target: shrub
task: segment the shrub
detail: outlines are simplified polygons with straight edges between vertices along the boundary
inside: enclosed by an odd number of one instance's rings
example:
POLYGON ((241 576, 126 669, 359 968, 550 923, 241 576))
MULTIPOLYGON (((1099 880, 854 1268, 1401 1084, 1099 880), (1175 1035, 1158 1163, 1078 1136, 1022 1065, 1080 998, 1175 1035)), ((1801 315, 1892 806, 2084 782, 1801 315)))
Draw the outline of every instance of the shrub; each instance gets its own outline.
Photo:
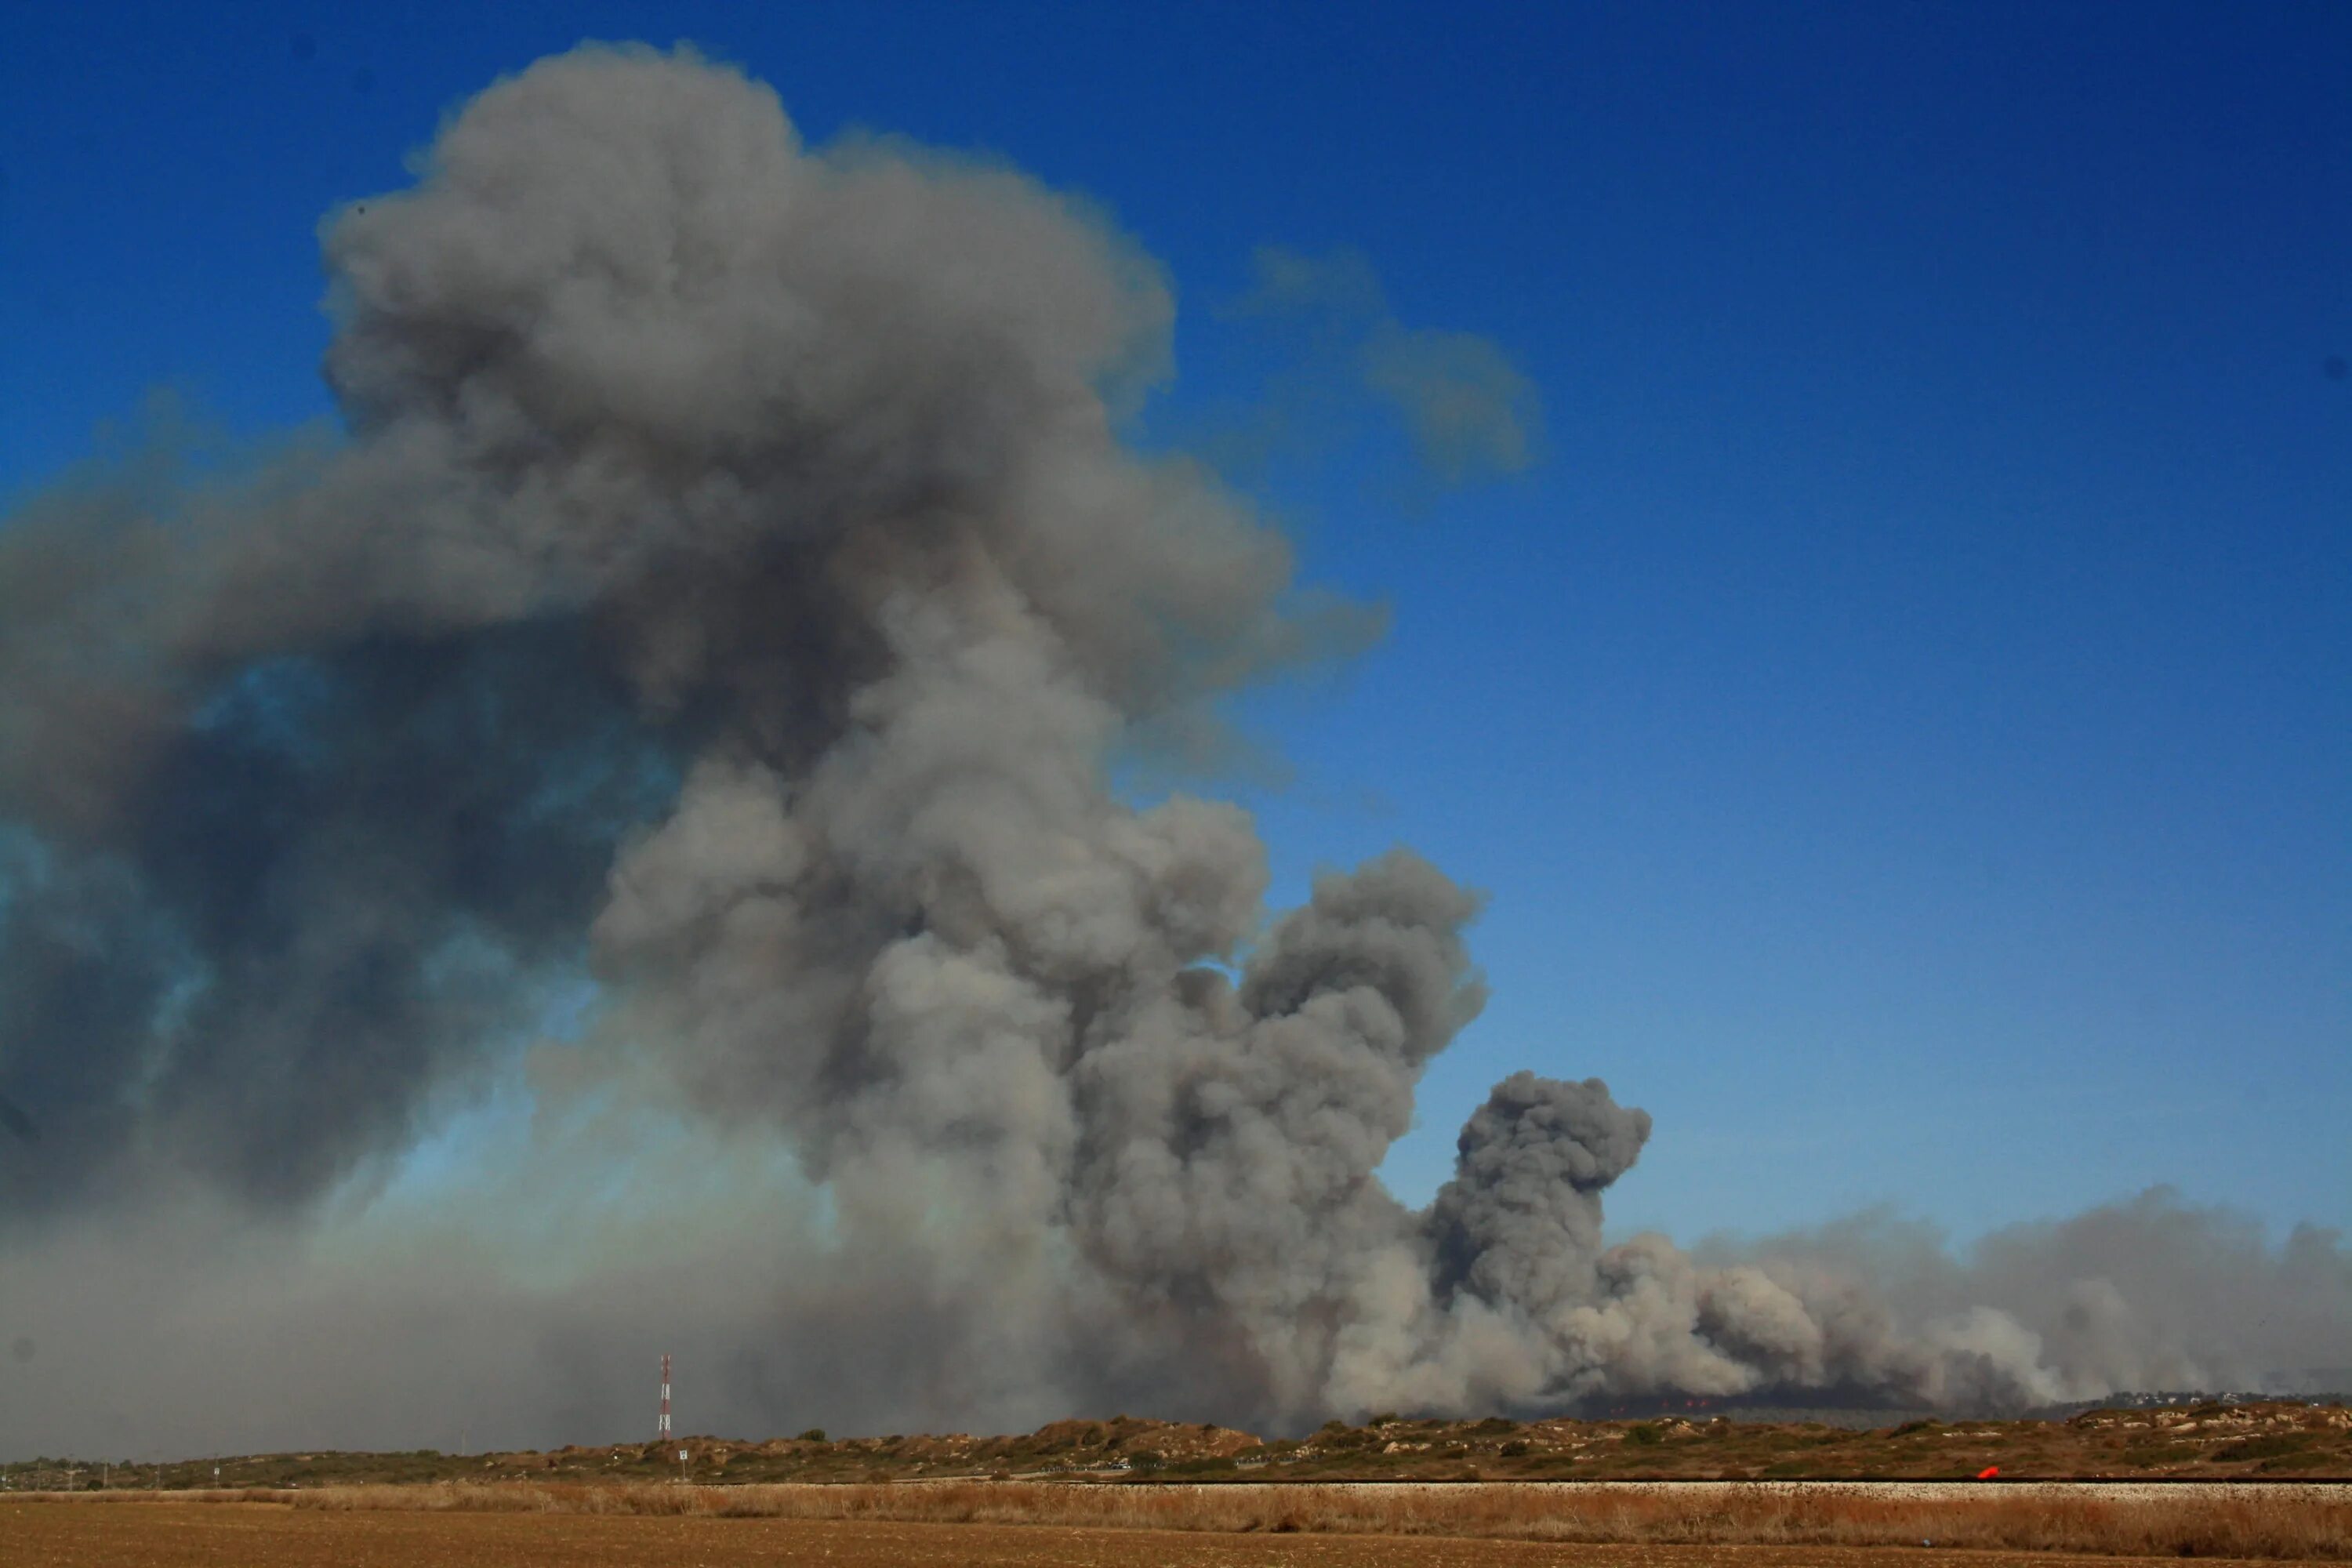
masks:
POLYGON ((2300 1433, 2273 1435, 2246 1438, 2222 1445, 2210 1452, 2205 1458, 2213 1462, 2224 1462, 2279 1458, 2298 1452, 2309 1446, 2310 1438, 2300 1433))
POLYGON ((821 1444, 827 1442, 826 1431, 821 1427, 812 1427, 800 1434, 798 1441, 821 1444))
POLYGON ((2200 1451, 2192 1443, 2157 1441, 2127 1444, 2119 1458, 2122 1464, 2132 1468, 2144 1468, 2196 1458, 2200 1451))
POLYGON ((2305 1451, 2264 1461, 2258 1468, 2263 1473, 2281 1473, 2306 1469, 2333 1468, 2341 1462, 2333 1456, 2320 1451, 2305 1451))

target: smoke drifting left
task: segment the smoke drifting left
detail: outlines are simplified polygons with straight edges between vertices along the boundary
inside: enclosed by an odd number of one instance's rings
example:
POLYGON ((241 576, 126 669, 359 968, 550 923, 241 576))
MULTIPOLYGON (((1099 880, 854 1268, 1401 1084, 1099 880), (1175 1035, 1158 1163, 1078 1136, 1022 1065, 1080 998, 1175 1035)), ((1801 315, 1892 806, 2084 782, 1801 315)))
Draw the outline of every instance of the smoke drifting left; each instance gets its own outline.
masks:
MULTIPOLYGON (((232 478, 187 476, 160 459, 66 481, 0 527, 0 1332, 28 1334, 0 1444, 102 1447, 450 1441, 446 1365, 489 1408, 477 1441, 553 1441, 629 1430, 649 1352, 674 1338, 715 1422, 1012 1426, 1108 1404, 1274 1426, 1366 1409, 1546 1409, 1596 1396, 1803 1388, 1948 1405, 2010 1404, 2285 1363, 2344 1326, 2352 1267, 2316 1232, 2278 1252, 2163 1197, 2081 1221, 2154 1239, 2109 1266, 1941 1276, 1827 1242, 1702 1266, 1656 1237, 1605 1243, 1600 1195, 1637 1157, 1650 1125, 1599 1083, 1511 1077, 1467 1124, 1455 1175, 1427 1211, 1409 1211, 1374 1176, 1429 1062, 1482 1005, 1464 937, 1479 900, 1406 849, 1318 880, 1306 907, 1265 915, 1265 857, 1243 811, 1182 794, 1142 808, 1108 787, 1107 764, 1140 726, 1200 721, 1221 694, 1376 635, 1376 614, 1298 587, 1286 542, 1199 464, 1131 449, 1114 418, 1164 370, 1173 307, 1156 265, 1122 237, 1018 174, 891 143, 804 149, 769 89, 688 53, 585 47, 488 89, 442 131, 415 187, 343 210, 326 227, 341 437, 300 441, 232 478), (537 1103, 530 1147, 483 1158, 479 1208, 429 1214, 387 1179, 477 1099, 523 1082, 537 1103), (211 1427, 211 1393, 266 1360, 288 1430, 211 1427), (2216 1269, 2281 1303, 2260 1339, 2231 1326, 2234 1286, 2178 1288, 2216 1269), (625 1097, 700 1130, 690 1142, 623 1134, 625 1097), (581 1039, 530 1041, 593 981, 581 1039)), ((1505 401, 1516 373, 1454 345, 1381 359, 1389 381, 1467 363, 1505 401)), ((1524 449, 1464 435, 1481 405, 1445 395, 1447 452, 1524 449)))

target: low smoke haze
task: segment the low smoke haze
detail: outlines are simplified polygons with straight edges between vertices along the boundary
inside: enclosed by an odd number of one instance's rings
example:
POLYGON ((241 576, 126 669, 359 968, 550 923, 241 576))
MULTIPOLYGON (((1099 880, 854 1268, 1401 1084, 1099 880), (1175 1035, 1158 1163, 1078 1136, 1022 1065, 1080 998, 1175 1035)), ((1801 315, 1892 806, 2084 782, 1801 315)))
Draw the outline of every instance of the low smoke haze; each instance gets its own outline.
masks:
MULTIPOLYGON (((2255 1386, 2277 1372, 2352 1360, 2352 1251, 2316 1225, 2277 1237, 2185 1187, 1993 1233, 1965 1251, 1886 1215, 1751 1243, 1612 1233, 1603 1205, 1654 1131, 1600 1078, 1512 1072, 1467 1119, 1450 1177, 1419 1207, 1381 1179, 1427 1070, 1488 1002, 1475 954, 1483 896, 1407 847, 1325 872, 1280 908, 1254 817, 1200 777, 1167 793, 1113 786, 1139 752, 1174 772, 1222 753, 1223 704, 1290 671, 1339 667, 1379 642, 1391 612, 1305 579, 1285 531, 1204 460, 1136 440, 1131 417, 1171 375, 1175 296, 1167 268, 1103 213, 1007 165, 873 135, 806 145, 769 86, 692 50, 583 46, 488 87, 445 122, 408 186, 344 205, 322 225, 339 423, 221 457, 162 419, 136 453, 46 485, 0 523, 0 1452, 546 1444, 639 1436, 654 1354, 671 1350, 694 1431, 1007 1429, 1114 1408, 1286 1431, 1367 1412, 1527 1413, 1663 1394, 2006 1410, 2137 1387, 2255 1386)), ((1398 318, 1366 261, 1269 249, 1246 309, 1339 311, 1351 374, 1402 423, 1431 494, 1538 462, 1552 411, 1502 343, 1398 318)))

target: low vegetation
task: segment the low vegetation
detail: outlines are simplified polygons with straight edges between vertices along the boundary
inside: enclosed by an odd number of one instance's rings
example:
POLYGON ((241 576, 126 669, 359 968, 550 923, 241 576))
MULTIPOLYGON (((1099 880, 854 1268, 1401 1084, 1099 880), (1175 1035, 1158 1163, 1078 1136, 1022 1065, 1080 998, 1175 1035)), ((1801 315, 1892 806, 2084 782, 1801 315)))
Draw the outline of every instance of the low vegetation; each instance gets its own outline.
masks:
POLYGON ((756 1443, 698 1436, 668 1442, 465 1455, 435 1452, 273 1454, 152 1466, 42 1458, 0 1470, 13 1490, 281 1489, 438 1483, 646 1483, 684 1481, 730 1487, 799 1482, 849 1484, 961 1479, 1225 1481, 1676 1479, 1961 1479, 1995 1470, 2000 1479, 2352 1479, 2352 1410, 2284 1403, 2089 1411, 2064 1421, 1909 1420, 1871 1430, 1812 1421, 1745 1422, 1676 1414, 1633 1421, 1410 1419, 1387 1412, 1360 1425, 1333 1421, 1302 1438, 1266 1441, 1234 1428, 1136 1418, 1056 1421, 1029 1434, 853 1436, 830 1440, 821 1429, 756 1443))

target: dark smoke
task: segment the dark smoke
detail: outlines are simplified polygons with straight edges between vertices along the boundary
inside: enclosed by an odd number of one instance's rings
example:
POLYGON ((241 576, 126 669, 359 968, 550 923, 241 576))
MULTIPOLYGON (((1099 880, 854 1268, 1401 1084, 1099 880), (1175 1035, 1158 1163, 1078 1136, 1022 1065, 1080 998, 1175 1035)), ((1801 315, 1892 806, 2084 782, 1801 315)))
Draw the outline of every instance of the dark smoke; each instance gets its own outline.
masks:
POLYGON ((1490 1305, 1517 1304, 1538 1314, 1591 1299, 1603 1247, 1601 1192, 1633 1166, 1651 1130, 1646 1112, 1617 1107, 1601 1079, 1576 1084, 1546 1079, 1523 1070, 1498 1086, 1460 1134, 1456 1176, 1441 1190, 1430 1214, 1442 1293, 1465 1289, 1490 1305))
MULTIPOLYGON (((900 1424, 1042 1415, 1097 1400, 1277 1424, 1379 1407, 1538 1409, 1609 1394, 1804 1388, 1964 1405, 2076 1395, 2141 1375, 2234 1365, 2221 1316, 2178 1310, 2130 1247, 1993 1253, 1983 1270, 1888 1289, 1866 1250, 1812 1245, 1703 1265, 1654 1236, 1607 1245, 1600 1198, 1649 1135, 1600 1083, 1511 1077, 1464 1130, 1456 1173, 1426 1213, 1406 1210, 1374 1173, 1410 1121, 1419 1076, 1483 1004, 1462 936, 1478 900, 1406 850, 1318 880, 1306 907, 1265 920, 1265 857, 1244 812, 1183 795, 1139 809, 1106 784, 1119 748, 1281 666, 1360 646, 1378 618, 1297 589, 1286 544, 1199 466, 1131 449, 1118 422, 1167 363, 1171 302, 1154 264, 1084 212, 1014 174, 887 143, 803 151, 770 91, 690 55, 585 47, 490 89, 442 132, 416 188, 341 212, 324 231, 337 331, 326 369, 348 430, 232 477, 143 468, 62 486, 0 530, 0 1312, 156 1340, 152 1388, 171 1342, 227 1377, 242 1354, 290 1357, 354 1433, 420 1419, 415 1363, 490 1321, 509 1442, 611 1419, 601 1386, 649 1342, 638 1302, 671 1290, 610 1258, 645 1217, 597 1233, 575 1204, 645 1129, 604 1138, 634 1094, 710 1141, 677 1180, 696 1304, 669 1309, 726 1368, 726 1413, 748 1428, 797 1401, 900 1424), (551 1146, 466 1221, 404 1219, 364 1264, 282 1221, 354 1201, 460 1109, 529 1073, 551 1146), (585 974, 602 998, 576 1044, 534 1041, 585 974), (169 1332, 119 1313, 170 1295, 169 1332), (176 1230, 164 1199, 226 1209, 176 1230)), ((2303 1314, 2278 1355, 2342 1333, 2352 1288, 2332 1237, 2251 1255, 2303 1314)), ((1431 402, 1432 439, 1465 463, 1486 396, 1431 402)), ((1412 355, 1381 369, 1411 404, 1412 355)))

